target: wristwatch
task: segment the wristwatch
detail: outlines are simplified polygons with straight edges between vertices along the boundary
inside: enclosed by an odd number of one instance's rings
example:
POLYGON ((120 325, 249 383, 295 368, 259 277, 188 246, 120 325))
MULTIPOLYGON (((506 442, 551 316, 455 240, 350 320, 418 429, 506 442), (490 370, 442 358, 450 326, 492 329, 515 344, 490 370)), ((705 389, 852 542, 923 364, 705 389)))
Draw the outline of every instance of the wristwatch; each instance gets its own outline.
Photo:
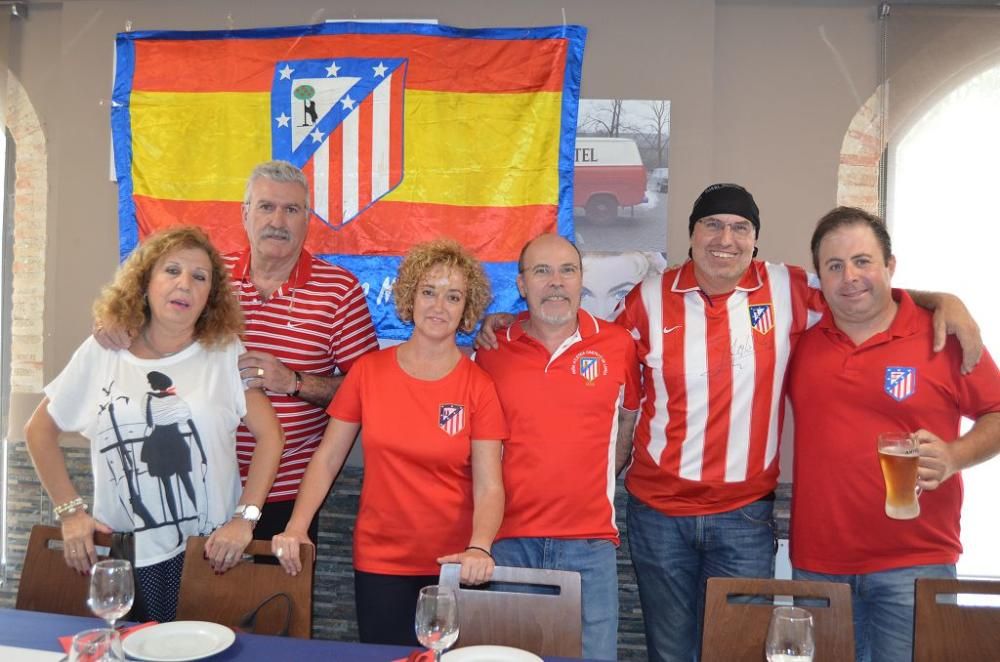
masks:
POLYGON ((255 526, 261 517, 261 510, 258 506, 251 504, 239 504, 234 511, 234 517, 238 517, 251 523, 252 527, 255 526))

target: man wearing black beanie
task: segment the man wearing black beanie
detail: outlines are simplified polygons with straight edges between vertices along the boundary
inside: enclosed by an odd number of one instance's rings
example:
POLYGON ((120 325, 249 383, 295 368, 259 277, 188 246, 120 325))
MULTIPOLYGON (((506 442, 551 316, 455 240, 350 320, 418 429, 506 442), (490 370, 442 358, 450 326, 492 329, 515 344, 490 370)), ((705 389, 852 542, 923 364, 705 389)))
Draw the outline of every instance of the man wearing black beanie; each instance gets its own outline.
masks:
MULTIPOLYGON (((617 321, 631 331, 636 340, 643 369, 644 398, 625 483, 630 494, 627 509, 628 538, 643 610, 650 661, 691 661, 699 659, 705 583, 709 576, 772 577, 777 544, 772 527, 786 368, 798 335, 818 320, 825 309, 816 279, 801 268, 755 260, 761 215, 752 195, 740 185, 724 183, 707 187, 696 200, 689 220, 690 260, 636 286, 623 301, 617 321)), ((958 308, 945 312, 958 323, 975 325, 959 301, 958 308)), ((958 299, 929 294, 921 304, 932 308, 958 299)), ((619 468, 629 461, 627 455, 619 455, 619 468)), ((943 328, 937 344, 944 346, 943 328)))

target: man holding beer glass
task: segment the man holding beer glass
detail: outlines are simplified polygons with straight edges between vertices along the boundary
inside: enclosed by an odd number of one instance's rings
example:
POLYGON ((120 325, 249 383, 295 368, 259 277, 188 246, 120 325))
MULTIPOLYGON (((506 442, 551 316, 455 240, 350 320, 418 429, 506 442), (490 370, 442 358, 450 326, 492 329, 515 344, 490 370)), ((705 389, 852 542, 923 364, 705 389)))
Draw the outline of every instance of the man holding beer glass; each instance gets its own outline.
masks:
POLYGON ((812 256, 830 312, 801 338, 789 368, 789 393, 795 413, 794 469, 790 553, 796 579, 847 582, 852 588, 857 661, 911 661, 915 578, 922 577, 955 577, 955 564, 962 550, 959 536, 962 487, 959 471, 1000 453, 1000 373, 988 352, 968 375, 962 375, 962 355, 956 339, 950 337, 943 352, 934 352, 931 313, 916 306, 906 292, 890 288, 895 262, 884 221, 860 209, 839 207, 820 219, 812 239, 812 256), (960 437, 959 427, 962 416, 975 420, 974 426, 960 437))

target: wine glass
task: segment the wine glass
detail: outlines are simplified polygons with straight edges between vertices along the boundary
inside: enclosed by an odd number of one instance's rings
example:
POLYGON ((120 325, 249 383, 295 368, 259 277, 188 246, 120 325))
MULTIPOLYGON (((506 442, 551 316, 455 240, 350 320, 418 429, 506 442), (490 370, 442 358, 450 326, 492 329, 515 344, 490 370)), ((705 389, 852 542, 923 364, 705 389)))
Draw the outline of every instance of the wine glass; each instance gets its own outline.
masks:
POLYGON ((809 611, 796 607, 777 607, 773 610, 769 626, 765 649, 767 662, 812 662, 815 651, 813 631, 813 618, 809 611))
POLYGON ((420 591, 416 607, 415 626, 417 638, 422 645, 434 651, 435 662, 440 662, 442 652, 455 643, 459 633, 457 597, 451 587, 439 585, 424 586, 420 591))
POLYGON ((88 605, 95 614, 108 622, 110 628, 114 628, 116 620, 127 614, 131 608, 134 600, 134 585, 132 567, 127 560, 104 560, 98 562, 92 567, 88 605))
POLYGON ((119 633, 115 629, 89 629, 74 636, 71 643, 68 658, 69 662, 124 662, 124 654, 119 633))

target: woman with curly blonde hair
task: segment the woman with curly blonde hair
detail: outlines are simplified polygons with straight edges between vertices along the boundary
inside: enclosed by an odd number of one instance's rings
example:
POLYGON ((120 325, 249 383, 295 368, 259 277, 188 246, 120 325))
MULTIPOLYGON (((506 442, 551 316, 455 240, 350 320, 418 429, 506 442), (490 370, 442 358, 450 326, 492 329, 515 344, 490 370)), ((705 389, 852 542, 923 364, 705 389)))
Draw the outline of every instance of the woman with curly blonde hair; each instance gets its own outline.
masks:
POLYGON ((284 439, 269 400, 260 389, 245 390, 236 363, 244 348, 238 337, 243 321, 221 258, 202 231, 182 226, 153 235, 133 252, 93 306, 97 318, 112 321, 135 339, 126 351, 103 349, 92 336, 81 345, 61 374, 45 388, 45 397, 26 426, 28 450, 61 523, 66 564, 85 574, 96 560, 93 531, 135 533, 135 570, 142 607, 133 619, 173 620, 187 536, 210 535, 206 550, 214 570, 222 573, 236 564, 252 537, 252 522, 237 515, 237 504, 258 507, 262 505, 275 475, 284 439), (93 516, 74 486, 57 442, 60 431, 78 431, 90 440, 94 490, 93 516), (234 438, 241 418, 256 436, 257 444, 245 486, 241 488, 234 438))
POLYGON ((437 582, 440 563, 461 563, 462 583, 481 583, 490 579, 494 566, 490 549, 503 515, 504 497, 500 465, 501 441, 507 437, 507 428, 492 379, 457 348, 456 330, 471 331, 491 299, 489 285, 480 265, 456 241, 438 240, 415 246, 402 263, 394 289, 398 316, 415 327, 405 343, 362 356, 350 370, 328 409, 332 419, 306 473, 287 529, 272 540, 272 548, 290 574, 300 572, 299 543, 308 542, 307 528, 343 464, 357 434, 362 427, 365 462, 361 501, 354 532, 355 594, 360 640, 367 643, 417 645, 413 625, 419 588, 437 582))

